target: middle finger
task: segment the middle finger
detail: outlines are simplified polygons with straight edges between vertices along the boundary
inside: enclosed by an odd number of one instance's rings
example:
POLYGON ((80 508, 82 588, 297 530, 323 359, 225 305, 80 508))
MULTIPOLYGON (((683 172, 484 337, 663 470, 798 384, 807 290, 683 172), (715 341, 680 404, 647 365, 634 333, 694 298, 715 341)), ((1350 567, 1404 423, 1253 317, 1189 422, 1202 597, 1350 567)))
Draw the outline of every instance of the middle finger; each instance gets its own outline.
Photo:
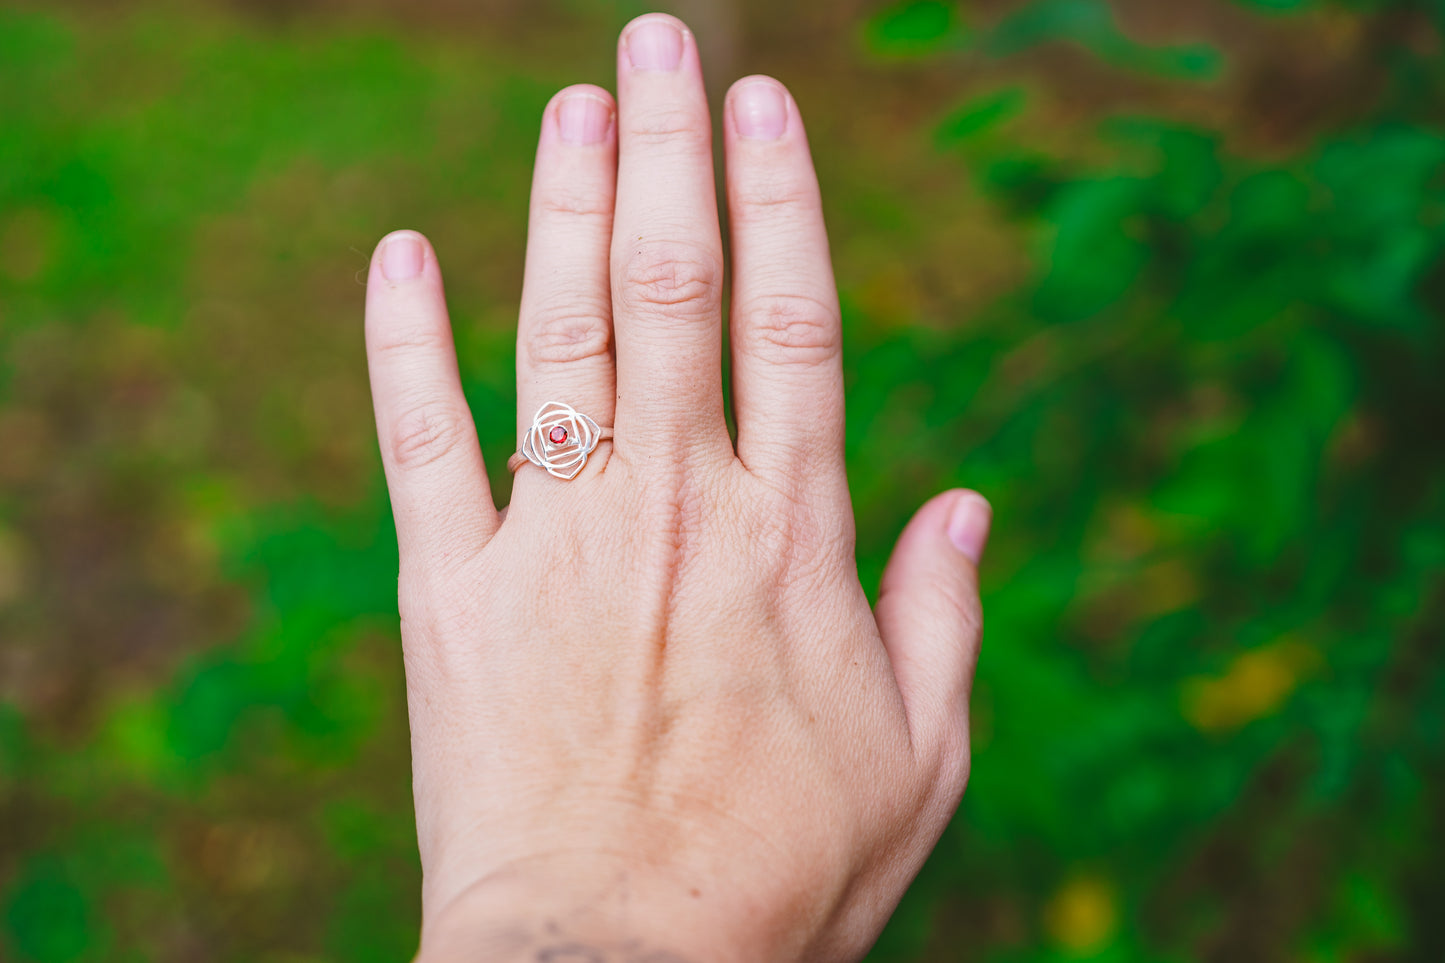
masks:
POLYGON ((651 13, 626 27, 619 43, 619 170, 611 254, 613 307, 617 355, 616 453, 626 459, 629 448, 691 452, 731 450, 723 414, 720 305, 723 262, 712 161, 711 128, 696 41, 679 19, 651 13))

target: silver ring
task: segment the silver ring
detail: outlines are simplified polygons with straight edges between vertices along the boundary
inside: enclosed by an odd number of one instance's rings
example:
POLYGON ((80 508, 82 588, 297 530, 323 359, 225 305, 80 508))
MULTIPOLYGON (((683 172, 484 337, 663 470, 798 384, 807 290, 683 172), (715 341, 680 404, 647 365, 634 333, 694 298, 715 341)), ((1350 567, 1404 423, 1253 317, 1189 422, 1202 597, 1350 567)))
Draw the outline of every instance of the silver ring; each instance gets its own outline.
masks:
POLYGON ((529 462, 542 468, 555 477, 567 480, 575 478, 585 465, 587 458, 600 442, 612 437, 612 429, 599 427, 595 421, 567 404, 553 401, 545 404, 538 410, 529 429, 523 436, 519 450, 510 457, 507 468, 514 473, 521 465, 529 462))

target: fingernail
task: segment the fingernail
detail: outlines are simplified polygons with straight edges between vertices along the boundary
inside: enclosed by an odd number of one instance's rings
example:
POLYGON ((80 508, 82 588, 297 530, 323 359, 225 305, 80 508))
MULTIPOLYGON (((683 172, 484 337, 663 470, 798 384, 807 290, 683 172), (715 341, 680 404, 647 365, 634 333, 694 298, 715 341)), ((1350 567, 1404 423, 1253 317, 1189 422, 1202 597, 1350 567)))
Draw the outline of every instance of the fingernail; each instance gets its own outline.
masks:
POLYGON ((605 139, 611 126, 612 114, 610 106, 597 97, 587 93, 577 93, 566 96, 559 105, 557 117, 559 132, 563 140, 571 144, 582 145, 597 144, 605 139))
POLYGON ((992 510, 986 499, 974 492, 966 492, 956 502, 949 516, 947 524, 947 534, 953 545, 976 565, 981 561, 990 530, 992 510))
POLYGON ((416 236, 409 234, 397 234, 388 240, 382 252, 381 261, 381 270, 384 277, 391 281, 404 281, 413 279, 421 274, 424 263, 424 247, 416 236))
POLYGON ((737 131, 744 137, 763 140, 773 140, 779 138, 786 129, 788 117, 786 98, 781 89, 775 84, 768 81, 757 81, 740 88, 734 95, 732 108, 737 131))
POLYGON ((626 45, 631 66, 638 69, 669 71, 674 70, 680 65, 683 49, 683 35, 675 24, 665 19, 651 19, 638 24, 627 34, 626 45))

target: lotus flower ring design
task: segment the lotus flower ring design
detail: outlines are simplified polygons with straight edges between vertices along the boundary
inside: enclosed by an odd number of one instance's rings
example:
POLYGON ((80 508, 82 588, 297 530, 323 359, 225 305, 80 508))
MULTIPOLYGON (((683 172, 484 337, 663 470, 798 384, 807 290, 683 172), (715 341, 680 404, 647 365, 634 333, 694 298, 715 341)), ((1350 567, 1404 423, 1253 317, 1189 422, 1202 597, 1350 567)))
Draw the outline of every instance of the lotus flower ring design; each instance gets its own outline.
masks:
POLYGON ((567 404, 553 401, 545 404, 538 410, 529 429, 523 435, 520 448, 508 461, 508 469, 514 473, 522 464, 529 462, 542 468, 555 477, 570 481, 580 473, 591 453, 601 441, 611 437, 612 429, 599 427, 595 421, 567 404))

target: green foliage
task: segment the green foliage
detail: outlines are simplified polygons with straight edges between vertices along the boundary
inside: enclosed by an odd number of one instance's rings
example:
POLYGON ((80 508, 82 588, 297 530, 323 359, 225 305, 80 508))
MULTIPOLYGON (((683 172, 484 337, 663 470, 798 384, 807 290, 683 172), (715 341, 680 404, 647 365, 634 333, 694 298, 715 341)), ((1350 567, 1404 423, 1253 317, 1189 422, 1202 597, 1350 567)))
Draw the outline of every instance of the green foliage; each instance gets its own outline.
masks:
POLYGON ((92 939, 92 910, 86 898, 53 859, 40 859, 32 862, 20 876, 10 897, 7 918, 11 941, 17 953, 41 963, 68 963, 84 956, 92 939))
MULTIPOLYGON (((961 812, 877 948, 876 960, 1103 961, 1436 959, 1445 940, 1434 910, 1445 766, 1445 675, 1438 649, 1445 554, 1445 445, 1440 432, 1445 194, 1441 63, 1392 24, 1427 30, 1440 5, 1332 4, 1328 18, 1269 19, 1267 28, 1353 38, 1366 100, 1286 136, 1278 127, 1299 98, 1283 55, 1257 37, 1142 44, 1104 2, 1042 0, 995 16, 945 3, 894 3, 866 21, 870 99, 801 93, 838 84, 832 60, 790 54, 777 71, 800 92, 826 189, 846 319, 850 465, 865 586, 875 582, 902 521, 930 491, 966 483, 994 501, 997 530, 983 569, 988 629, 973 705, 973 780, 961 812), (902 100, 923 131, 899 137, 902 100), (1206 85, 1227 60, 1238 83, 1206 85), (1058 41, 1093 57, 1050 58, 1058 41)), ((362 254, 383 231, 410 223, 432 232, 444 260, 468 395, 494 468, 512 441, 511 329, 535 118, 553 88, 576 79, 606 80, 610 51, 579 61, 564 30, 527 52, 496 39, 387 36, 370 27, 269 24, 201 11, 118 14, 0 13, 0 610, 8 681, 0 708, 0 959, 51 961, 404 959, 414 946, 418 884, 395 610, 396 551, 370 429, 358 334, 362 254)), ((578 1, 580 50, 613 25, 578 1)))
MULTIPOLYGON (((1439 130, 1395 117, 1326 136, 1321 145, 1277 165, 1225 154, 1216 135, 1195 129, 1133 119, 1106 124, 1118 161, 1104 169, 1037 158, 1027 146, 947 117, 939 134, 1041 239, 1037 286, 1000 306, 959 352, 988 352, 1011 342, 1037 345, 1030 388, 985 381, 945 445, 971 451, 967 466, 940 478, 977 483, 982 465, 1032 465, 1033 472, 1004 470, 994 497, 1000 526, 1023 526, 1031 550, 995 565, 1007 569, 986 601, 990 633, 979 684, 992 731, 977 752, 960 847, 934 859, 955 862, 937 885, 976 894, 971 878, 1006 860, 1020 895, 1061 887, 1040 912, 1043 932, 1058 946, 1098 959, 1191 958, 1186 926, 1144 940, 1118 920, 1125 911, 1142 923, 1163 911, 1158 886, 1177 886, 1187 864, 1224 845, 1244 860, 1222 879, 1248 878, 1284 852, 1307 851, 1330 867, 1297 937, 1322 959, 1351 959, 1420 942, 1421 922, 1404 923, 1401 887, 1415 865, 1408 846, 1378 846, 1387 825, 1416 827, 1430 807, 1417 774, 1440 771, 1442 756, 1382 720, 1426 714, 1440 683, 1438 660, 1417 683, 1397 675, 1439 631, 1438 578, 1412 562, 1405 546, 1442 528, 1445 493, 1438 454, 1425 454, 1414 431, 1375 425, 1374 455, 1345 454, 1364 422, 1416 423, 1417 405, 1439 410, 1431 369, 1442 357, 1437 278, 1445 251, 1439 130), (1110 886, 1059 882, 1060 863, 1131 881, 1128 898, 1110 886), (1324 845, 1288 838, 1325 820, 1336 835, 1324 845), (1371 752, 1389 753, 1397 769, 1389 790, 1371 752), (1387 507, 1375 501, 1383 487, 1410 496, 1387 507), (1257 824, 1230 822, 1233 813, 1256 813, 1257 824)), ((1230 911, 1230 897, 1203 889, 1182 900, 1204 919, 1230 911)), ((1030 25, 1059 11, 1044 3, 1017 16, 1030 25)), ((939 897, 938 912, 973 913, 955 898, 939 897)), ((854 407, 854 421, 890 417, 854 407)), ((995 959, 1040 958, 1000 951, 995 959)))
POLYGON ((903 57, 932 53, 950 46, 957 46, 966 36, 956 4, 942 0, 906 0, 880 11, 867 25, 866 34, 870 50, 882 56, 903 57))
POLYGON ((1214 78, 1222 70, 1218 52, 1205 45, 1149 46, 1130 39, 1119 28, 1107 0, 1037 0, 1021 7, 991 26, 973 32, 964 27, 956 4, 935 0, 909 0, 881 9, 864 26, 869 49, 880 56, 906 58, 976 50, 995 58, 1009 57, 1038 46, 1058 42, 1075 43, 1106 62, 1127 69, 1169 77, 1201 80, 1214 78))
POLYGON ((1268 11, 1279 11, 1290 12, 1306 8, 1311 4, 1311 0, 1236 0, 1236 2, 1252 7, 1268 11))
POLYGON ((1145 72, 1187 79, 1208 79, 1220 71, 1220 61, 1216 51, 1206 46, 1150 47, 1134 42, 1119 30, 1111 7, 1103 0, 1039 0, 1021 7, 994 27, 983 42, 983 50, 996 57, 1010 56, 1044 43, 1066 41, 1078 44, 1107 63, 1145 72))
POLYGON ((938 127, 936 137, 938 145, 943 148, 957 147, 991 130, 1022 113, 1026 106, 1027 96, 1025 92, 1015 87, 978 96, 962 105, 950 114, 938 127))

